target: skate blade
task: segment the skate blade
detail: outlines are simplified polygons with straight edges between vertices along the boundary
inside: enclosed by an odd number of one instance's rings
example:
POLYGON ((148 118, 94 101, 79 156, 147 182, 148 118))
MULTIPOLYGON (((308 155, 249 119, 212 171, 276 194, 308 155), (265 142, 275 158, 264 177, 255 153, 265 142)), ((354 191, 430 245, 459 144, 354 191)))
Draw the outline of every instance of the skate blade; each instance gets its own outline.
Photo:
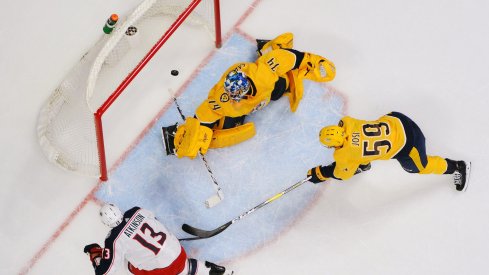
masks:
POLYGON ((465 192, 467 189, 469 184, 471 169, 471 162, 466 162, 466 178, 464 188, 460 191, 465 192))

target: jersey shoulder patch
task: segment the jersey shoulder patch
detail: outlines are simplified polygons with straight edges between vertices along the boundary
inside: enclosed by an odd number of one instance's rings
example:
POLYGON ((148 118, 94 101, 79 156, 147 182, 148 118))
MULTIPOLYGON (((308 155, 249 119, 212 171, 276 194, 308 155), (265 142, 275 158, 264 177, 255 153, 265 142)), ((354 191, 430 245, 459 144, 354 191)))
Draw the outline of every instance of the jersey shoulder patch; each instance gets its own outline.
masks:
POLYGON ((222 93, 220 97, 220 101, 224 103, 229 101, 230 99, 229 95, 227 95, 229 94, 225 92, 223 93, 222 93))

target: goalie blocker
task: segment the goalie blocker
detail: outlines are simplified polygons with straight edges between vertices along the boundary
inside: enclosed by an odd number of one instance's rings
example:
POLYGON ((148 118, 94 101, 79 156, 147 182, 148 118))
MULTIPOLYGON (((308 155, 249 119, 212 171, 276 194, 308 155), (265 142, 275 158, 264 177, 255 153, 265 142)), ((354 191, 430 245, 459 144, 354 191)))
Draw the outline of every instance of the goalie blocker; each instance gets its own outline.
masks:
POLYGON ((200 153, 205 154, 209 148, 220 148, 234 145, 240 143, 253 137, 256 133, 255 127, 253 122, 249 122, 230 129, 215 129, 213 130, 208 127, 200 125, 200 122, 195 118, 187 117, 184 124, 180 125, 177 124, 165 127, 162 127, 162 138, 167 155, 175 155, 180 158, 185 157, 195 158, 200 153))

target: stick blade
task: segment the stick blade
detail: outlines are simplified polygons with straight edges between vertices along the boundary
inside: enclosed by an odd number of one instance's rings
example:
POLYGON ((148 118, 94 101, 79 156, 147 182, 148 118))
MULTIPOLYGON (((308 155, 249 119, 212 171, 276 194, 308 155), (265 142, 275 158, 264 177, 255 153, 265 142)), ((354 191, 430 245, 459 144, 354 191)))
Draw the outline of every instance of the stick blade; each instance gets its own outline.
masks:
POLYGON ((218 194, 215 194, 215 195, 211 197, 205 201, 205 204, 207 208, 211 208, 215 206, 221 202, 223 198, 218 194))
POLYGON ((204 238, 209 238, 214 236, 222 232, 223 231, 232 224, 232 221, 229 222, 213 230, 204 230, 197 228, 191 226, 187 224, 183 224, 182 226, 182 230, 189 234, 196 236, 203 239, 204 238))

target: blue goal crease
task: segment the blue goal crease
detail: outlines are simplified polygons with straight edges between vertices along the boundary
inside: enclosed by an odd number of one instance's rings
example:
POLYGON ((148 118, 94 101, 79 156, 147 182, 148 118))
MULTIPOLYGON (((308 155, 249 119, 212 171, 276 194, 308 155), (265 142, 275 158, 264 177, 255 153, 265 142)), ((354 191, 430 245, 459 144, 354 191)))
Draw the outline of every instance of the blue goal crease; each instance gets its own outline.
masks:
MULTIPOLYGON (((166 156, 161 140, 161 128, 182 121, 175 105, 168 109, 147 133, 95 195, 101 201, 117 203, 122 210, 137 206, 149 209, 179 238, 191 237, 180 229, 184 223, 206 230, 215 229, 304 178, 309 168, 332 161, 332 153, 319 144, 317 137, 320 129, 326 125, 337 123, 345 102, 318 82, 305 81, 304 96, 296 113, 291 113, 287 96, 271 103, 266 108, 249 116, 246 120, 255 122, 257 134, 252 139, 232 147, 209 150, 205 157, 224 194, 224 200, 212 209, 205 208, 204 201, 216 193, 213 183, 201 159, 179 159, 173 156, 166 156)), ((309 207, 319 193, 321 186, 306 184, 234 224, 220 234, 208 239, 182 243, 191 257, 218 262, 231 261, 262 247, 292 225, 309 207)), ((230 65, 242 61, 254 61, 256 57, 256 46, 240 34, 234 34, 190 83, 178 99, 184 113, 189 116, 207 96, 207 92, 230 65)))

